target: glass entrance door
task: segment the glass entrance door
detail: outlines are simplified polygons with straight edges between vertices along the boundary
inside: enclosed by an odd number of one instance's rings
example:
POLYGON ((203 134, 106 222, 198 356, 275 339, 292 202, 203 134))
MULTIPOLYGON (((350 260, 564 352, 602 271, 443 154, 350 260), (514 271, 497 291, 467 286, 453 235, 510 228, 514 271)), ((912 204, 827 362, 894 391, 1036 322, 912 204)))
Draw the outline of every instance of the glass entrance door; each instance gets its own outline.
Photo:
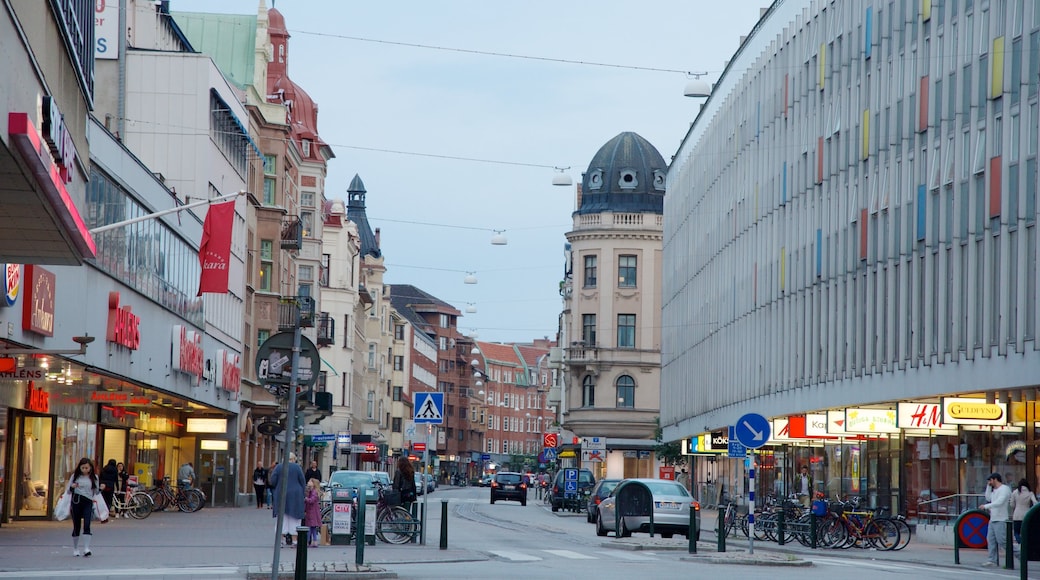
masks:
POLYGON ((203 490, 207 497, 207 503, 212 506, 224 506, 229 505, 229 487, 234 483, 234 476, 230 467, 229 451, 201 451, 201 467, 197 470, 198 480, 197 486, 203 490))
POLYGON ((22 439, 13 444, 13 459, 12 464, 15 468, 13 472, 15 502, 11 511, 18 517, 46 517, 48 509, 48 490, 50 489, 54 418, 41 416, 16 415, 14 423, 14 433, 22 439))

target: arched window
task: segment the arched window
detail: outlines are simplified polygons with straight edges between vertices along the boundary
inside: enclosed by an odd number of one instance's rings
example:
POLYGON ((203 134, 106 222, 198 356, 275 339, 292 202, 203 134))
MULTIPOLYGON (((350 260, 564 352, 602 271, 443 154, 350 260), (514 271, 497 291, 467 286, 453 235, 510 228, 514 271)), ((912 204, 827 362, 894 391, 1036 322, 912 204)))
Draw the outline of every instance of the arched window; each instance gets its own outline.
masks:
POLYGON ((617 408, 634 408, 634 395, 635 383, 633 377, 626 375, 622 375, 616 380, 617 396, 617 408))
POLYGON ((586 375, 583 380, 582 401, 582 407, 595 407, 595 383, 593 377, 590 375, 586 375))

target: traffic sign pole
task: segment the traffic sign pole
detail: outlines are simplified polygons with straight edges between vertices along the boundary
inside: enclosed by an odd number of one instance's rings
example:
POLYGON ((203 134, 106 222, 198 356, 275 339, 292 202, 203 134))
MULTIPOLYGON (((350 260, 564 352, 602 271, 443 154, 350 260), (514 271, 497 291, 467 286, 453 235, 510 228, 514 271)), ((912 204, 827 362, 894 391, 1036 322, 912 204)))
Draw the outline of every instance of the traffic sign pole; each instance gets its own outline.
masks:
POLYGON ((755 504, 755 475, 756 459, 757 453, 753 450, 750 455, 749 484, 749 511, 748 515, 749 535, 749 554, 754 554, 754 526, 755 504))

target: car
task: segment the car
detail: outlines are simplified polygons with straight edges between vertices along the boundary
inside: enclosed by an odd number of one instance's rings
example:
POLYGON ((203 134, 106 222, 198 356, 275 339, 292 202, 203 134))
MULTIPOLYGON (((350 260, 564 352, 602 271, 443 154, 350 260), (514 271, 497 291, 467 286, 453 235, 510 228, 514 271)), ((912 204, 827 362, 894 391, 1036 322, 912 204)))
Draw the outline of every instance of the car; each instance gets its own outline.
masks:
POLYGON ((490 485, 490 503, 494 505, 497 500, 508 500, 519 501, 522 506, 526 506, 528 485, 524 482, 522 474, 515 472, 499 472, 493 478, 490 485))
MULTIPOLYGON (((565 479, 566 469, 560 469, 556 474, 550 487, 550 495, 551 511, 556 512, 563 508, 568 506, 567 496, 565 490, 565 479)), ((578 469, 578 477, 576 493, 575 497, 580 498, 595 485, 596 481, 591 471, 587 469, 578 469)), ((577 511, 576 502, 573 508, 577 511)))
POLYGON ((610 531, 614 531, 616 537, 629 537, 634 532, 649 532, 650 516, 623 516, 618 520, 616 503, 618 492, 624 488, 628 482, 640 482, 648 487, 652 495, 654 532, 659 533, 664 538, 670 538, 675 534, 681 534, 689 538, 690 507, 694 507, 697 530, 695 541, 699 540, 701 525, 700 503, 693 498, 682 484, 672 480, 644 478, 634 478, 621 481, 599 505, 596 521, 596 536, 606 536, 610 531))
POLYGON ((480 479, 478 483, 479 487, 489 487, 493 478, 493 475, 486 475, 480 479))
POLYGON ((425 491, 426 487, 422 484, 423 475, 419 473, 414 473, 414 482, 417 495, 423 495, 425 491))
POLYGON ((382 471, 374 471, 376 472, 371 472, 376 480, 385 485, 390 486, 392 481, 392 480, 388 472, 382 471))
POLYGON ((435 478, 430 474, 425 474, 424 477, 426 481, 426 485, 425 487, 427 492, 432 493, 435 491, 436 487, 435 478))
POLYGON ((599 505, 610 493, 622 479, 601 479, 591 488, 587 504, 587 521, 590 523, 595 523, 599 505))
POLYGON ((369 498, 374 497, 374 488, 377 483, 389 486, 390 482, 388 475, 384 472, 374 472, 351 470, 337 470, 330 476, 328 484, 328 489, 343 488, 358 488, 364 486, 369 489, 369 498))

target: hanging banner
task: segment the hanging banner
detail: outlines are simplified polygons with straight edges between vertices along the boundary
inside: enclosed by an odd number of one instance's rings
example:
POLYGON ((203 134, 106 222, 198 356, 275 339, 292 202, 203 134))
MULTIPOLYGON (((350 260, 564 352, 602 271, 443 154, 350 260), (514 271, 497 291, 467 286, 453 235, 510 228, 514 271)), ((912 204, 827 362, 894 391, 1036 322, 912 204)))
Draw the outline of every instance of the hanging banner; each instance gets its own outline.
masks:
POLYGON ((199 250, 199 258, 201 266, 201 272, 198 297, 205 293, 228 294, 230 252, 235 213, 234 209, 235 201, 223 203, 211 205, 208 209, 204 222, 202 239, 199 250))

